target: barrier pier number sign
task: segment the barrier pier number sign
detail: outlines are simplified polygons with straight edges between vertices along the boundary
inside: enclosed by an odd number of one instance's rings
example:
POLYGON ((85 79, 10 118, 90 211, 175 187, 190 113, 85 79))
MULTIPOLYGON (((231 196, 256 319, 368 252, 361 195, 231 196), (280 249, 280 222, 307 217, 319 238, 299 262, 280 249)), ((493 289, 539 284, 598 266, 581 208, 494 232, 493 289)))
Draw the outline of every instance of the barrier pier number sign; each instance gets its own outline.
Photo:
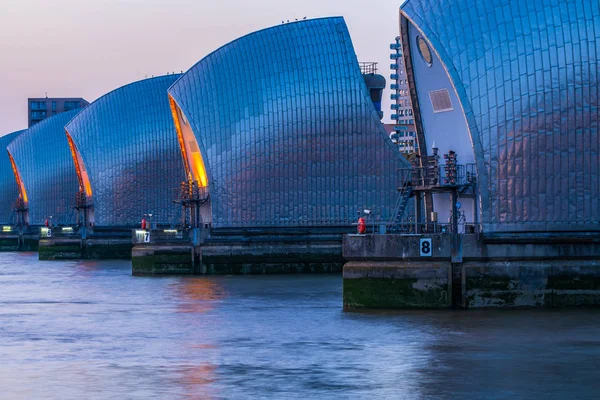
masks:
POLYGON ((150 231, 142 230, 137 230, 135 231, 136 237, 136 243, 150 243, 150 231))
POLYGON ((433 248, 432 247, 432 239, 430 238, 421 238, 420 241, 420 256, 423 257, 431 257, 433 248))

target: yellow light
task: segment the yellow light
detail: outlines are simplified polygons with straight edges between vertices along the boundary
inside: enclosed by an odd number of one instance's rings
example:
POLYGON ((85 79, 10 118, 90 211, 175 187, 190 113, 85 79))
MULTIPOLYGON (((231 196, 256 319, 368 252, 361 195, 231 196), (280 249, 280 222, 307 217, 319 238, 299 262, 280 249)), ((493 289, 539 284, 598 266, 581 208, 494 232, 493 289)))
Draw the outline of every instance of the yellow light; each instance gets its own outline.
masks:
POLYGON ((77 174, 80 186, 80 188, 84 190, 87 197, 92 197, 92 190, 91 185, 88 174, 79 151, 78 151, 72 138, 68 131, 65 130, 77 174))
POLYGON ((170 106, 182 155, 188 176, 187 177, 197 181, 200 187, 204 187, 208 186, 208 179, 205 166, 197 140, 190 126, 186 122, 186 128, 182 128, 180 119, 180 115, 184 117, 183 113, 173 98, 169 95, 170 106))
POLYGON ((164 233, 175 233, 179 232, 176 230, 170 229, 166 229, 165 228, 164 233))
POLYGON ((14 160, 12 156, 9 151, 9 157, 15 178, 19 189, 19 193, 24 202, 25 206, 29 205, 28 204, 28 198, 24 184, 20 176, 18 169, 14 160))
POLYGON ((3 226, 2 228, 2 232, 10 232, 12 231, 12 227, 10 226, 3 226))
POLYGON ((62 230, 64 232, 70 233, 74 231, 72 227, 63 227, 62 230))

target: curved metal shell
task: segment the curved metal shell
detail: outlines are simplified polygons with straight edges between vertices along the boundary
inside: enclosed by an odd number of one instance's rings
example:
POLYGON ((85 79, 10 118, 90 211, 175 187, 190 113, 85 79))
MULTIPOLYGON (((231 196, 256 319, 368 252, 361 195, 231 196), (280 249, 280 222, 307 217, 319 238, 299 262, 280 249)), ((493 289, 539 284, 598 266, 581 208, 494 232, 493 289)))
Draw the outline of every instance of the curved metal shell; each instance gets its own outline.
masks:
POLYGON ((72 139, 89 180, 88 196, 93 201, 95 226, 125 226, 138 224, 145 214, 152 214, 152 221, 162 224, 176 224, 180 221, 181 208, 174 202, 178 195, 177 189, 185 178, 185 171, 170 110, 167 89, 182 75, 167 75, 132 83, 115 90, 99 98, 78 115, 66 126, 66 130, 72 139))
MULTIPOLYGON (((451 0, 443 2, 436 0, 408 0, 401 8, 401 13, 409 22, 409 27, 425 37, 441 61, 459 99, 468 128, 478 170, 482 220, 487 231, 586 231, 600 229, 600 137, 599 133, 600 3, 586 0, 451 0)), ((420 106, 427 106, 428 99, 420 98, 420 106)))
POLYGON ((74 208, 79 185, 64 129, 66 123, 81 110, 77 109, 55 115, 36 124, 16 138, 7 148, 13 159, 26 192, 29 222, 30 225, 42 225, 47 218, 51 218, 54 225, 70 225, 76 223, 77 214, 74 208))
POLYGON ((344 19, 336 17, 285 24, 253 33, 228 44, 204 58, 173 85, 169 91, 176 113, 182 111, 182 123, 191 127, 202 158, 196 172, 201 175, 199 182, 207 179, 212 203, 213 227, 347 226, 356 220, 357 210, 373 209, 373 218, 384 220, 391 216, 397 196, 397 169, 406 162, 389 140, 370 100, 344 19))
POLYGON ((18 188, 10 160, 6 149, 9 144, 25 130, 22 130, 0 137, 0 224, 7 224, 16 223, 17 219, 14 210, 15 202, 18 197, 18 188))

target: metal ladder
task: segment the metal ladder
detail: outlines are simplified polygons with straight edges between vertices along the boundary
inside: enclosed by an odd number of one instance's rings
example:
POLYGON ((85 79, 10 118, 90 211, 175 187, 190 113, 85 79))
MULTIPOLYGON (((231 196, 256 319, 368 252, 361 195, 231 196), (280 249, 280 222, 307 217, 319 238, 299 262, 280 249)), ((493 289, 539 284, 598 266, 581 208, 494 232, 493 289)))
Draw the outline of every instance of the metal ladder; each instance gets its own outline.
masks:
POLYGON ((398 188, 399 194, 397 198, 393 213, 391 218, 389 222, 390 230, 392 232, 400 231, 402 227, 404 220, 405 215, 404 215, 412 193, 411 176, 410 171, 400 178, 400 187, 398 188))

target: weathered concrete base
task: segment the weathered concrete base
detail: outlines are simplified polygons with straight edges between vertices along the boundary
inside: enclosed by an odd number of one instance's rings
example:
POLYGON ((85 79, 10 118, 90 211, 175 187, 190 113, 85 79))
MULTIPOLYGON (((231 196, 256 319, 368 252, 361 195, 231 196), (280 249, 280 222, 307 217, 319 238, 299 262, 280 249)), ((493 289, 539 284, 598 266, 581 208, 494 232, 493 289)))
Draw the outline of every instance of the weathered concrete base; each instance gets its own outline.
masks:
POLYGON ((33 252, 38 251, 39 245, 39 237, 36 235, 27 235, 22 237, 21 238, 21 243, 19 247, 19 251, 29 252, 33 252))
POLYGON ((131 260, 132 256, 132 251, 133 245, 130 239, 87 239, 84 244, 83 259, 104 260, 131 260))
POLYGON ((339 262, 308 262, 304 263, 300 262, 255 262, 251 263, 208 264, 209 266, 204 265, 206 274, 215 275, 249 275, 272 274, 290 274, 313 273, 338 273, 342 271, 343 267, 343 263, 339 262))
POLYGON ((70 260, 82 258, 82 244, 80 239, 41 239, 39 242, 38 254, 40 260, 70 260))
POLYGON ((10 252, 19 251, 30 252, 34 252, 38 250, 39 235, 30 233, 22 234, 13 231, 13 232, 7 234, 7 233, 0 232, 0 252, 10 252))
POLYGON ((132 274, 135 276, 177 275, 191 275, 199 273, 196 269, 197 266, 194 259, 193 247, 190 245, 138 245, 133 247, 132 252, 132 274))
POLYGON ((19 237, 17 236, 12 236, 2 235, 4 236, 0 236, 0 252, 7 252, 18 251, 19 249, 19 237))
POLYGON ((465 307, 470 308, 497 307, 555 307, 578 306, 595 306, 600 305, 600 261, 588 260, 554 260, 556 261, 486 262, 466 262, 463 266, 463 273, 465 284, 465 307))
POLYGON ((263 238, 248 240, 238 238, 234 240, 213 241, 197 246, 178 244, 151 244, 135 246, 133 250, 133 275, 199 274, 218 275, 245 274, 280 274, 341 272, 343 265, 341 250, 341 238, 337 241, 279 239, 267 240, 263 238))
POLYGON ((202 246, 202 261, 207 274, 279 274, 302 273, 324 273, 341 272, 344 263, 341 252, 341 243, 316 243, 312 242, 298 243, 286 243, 273 241, 264 243, 257 242, 241 243, 226 243, 210 244, 202 246))
POLYGON ((446 308, 450 306, 450 288, 449 279, 451 267, 449 262, 431 262, 426 265, 422 263, 389 261, 391 262, 349 262, 344 266, 343 275, 343 301, 345 309, 370 308, 401 308, 405 309, 416 308, 446 308))
POLYGON ((127 260, 131 259, 131 254, 132 246, 131 241, 115 239, 91 239, 83 240, 76 238, 53 238, 39 240, 39 246, 38 251, 40 260, 65 260, 88 259, 100 260, 103 259, 123 259, 127 260))
POLYGON ((533 241, 526 238, 513 238, 503 241, 496 240, 486 241, 474 235, 466 235, 457 238, 447 235, 404 236, 400 235, 353 235, 344 238, 344 256, 348 261, 344 267, 344 305, 345 309, 360 308, 442 308, 446 307, 475 308, 559 307, 600 306, 600 242, 590 236, 559 238, 554 237, 545 241, 533 241), (431 239, 431 252, 428 257, 421 256, 420 247, 422 238, 431 239))

